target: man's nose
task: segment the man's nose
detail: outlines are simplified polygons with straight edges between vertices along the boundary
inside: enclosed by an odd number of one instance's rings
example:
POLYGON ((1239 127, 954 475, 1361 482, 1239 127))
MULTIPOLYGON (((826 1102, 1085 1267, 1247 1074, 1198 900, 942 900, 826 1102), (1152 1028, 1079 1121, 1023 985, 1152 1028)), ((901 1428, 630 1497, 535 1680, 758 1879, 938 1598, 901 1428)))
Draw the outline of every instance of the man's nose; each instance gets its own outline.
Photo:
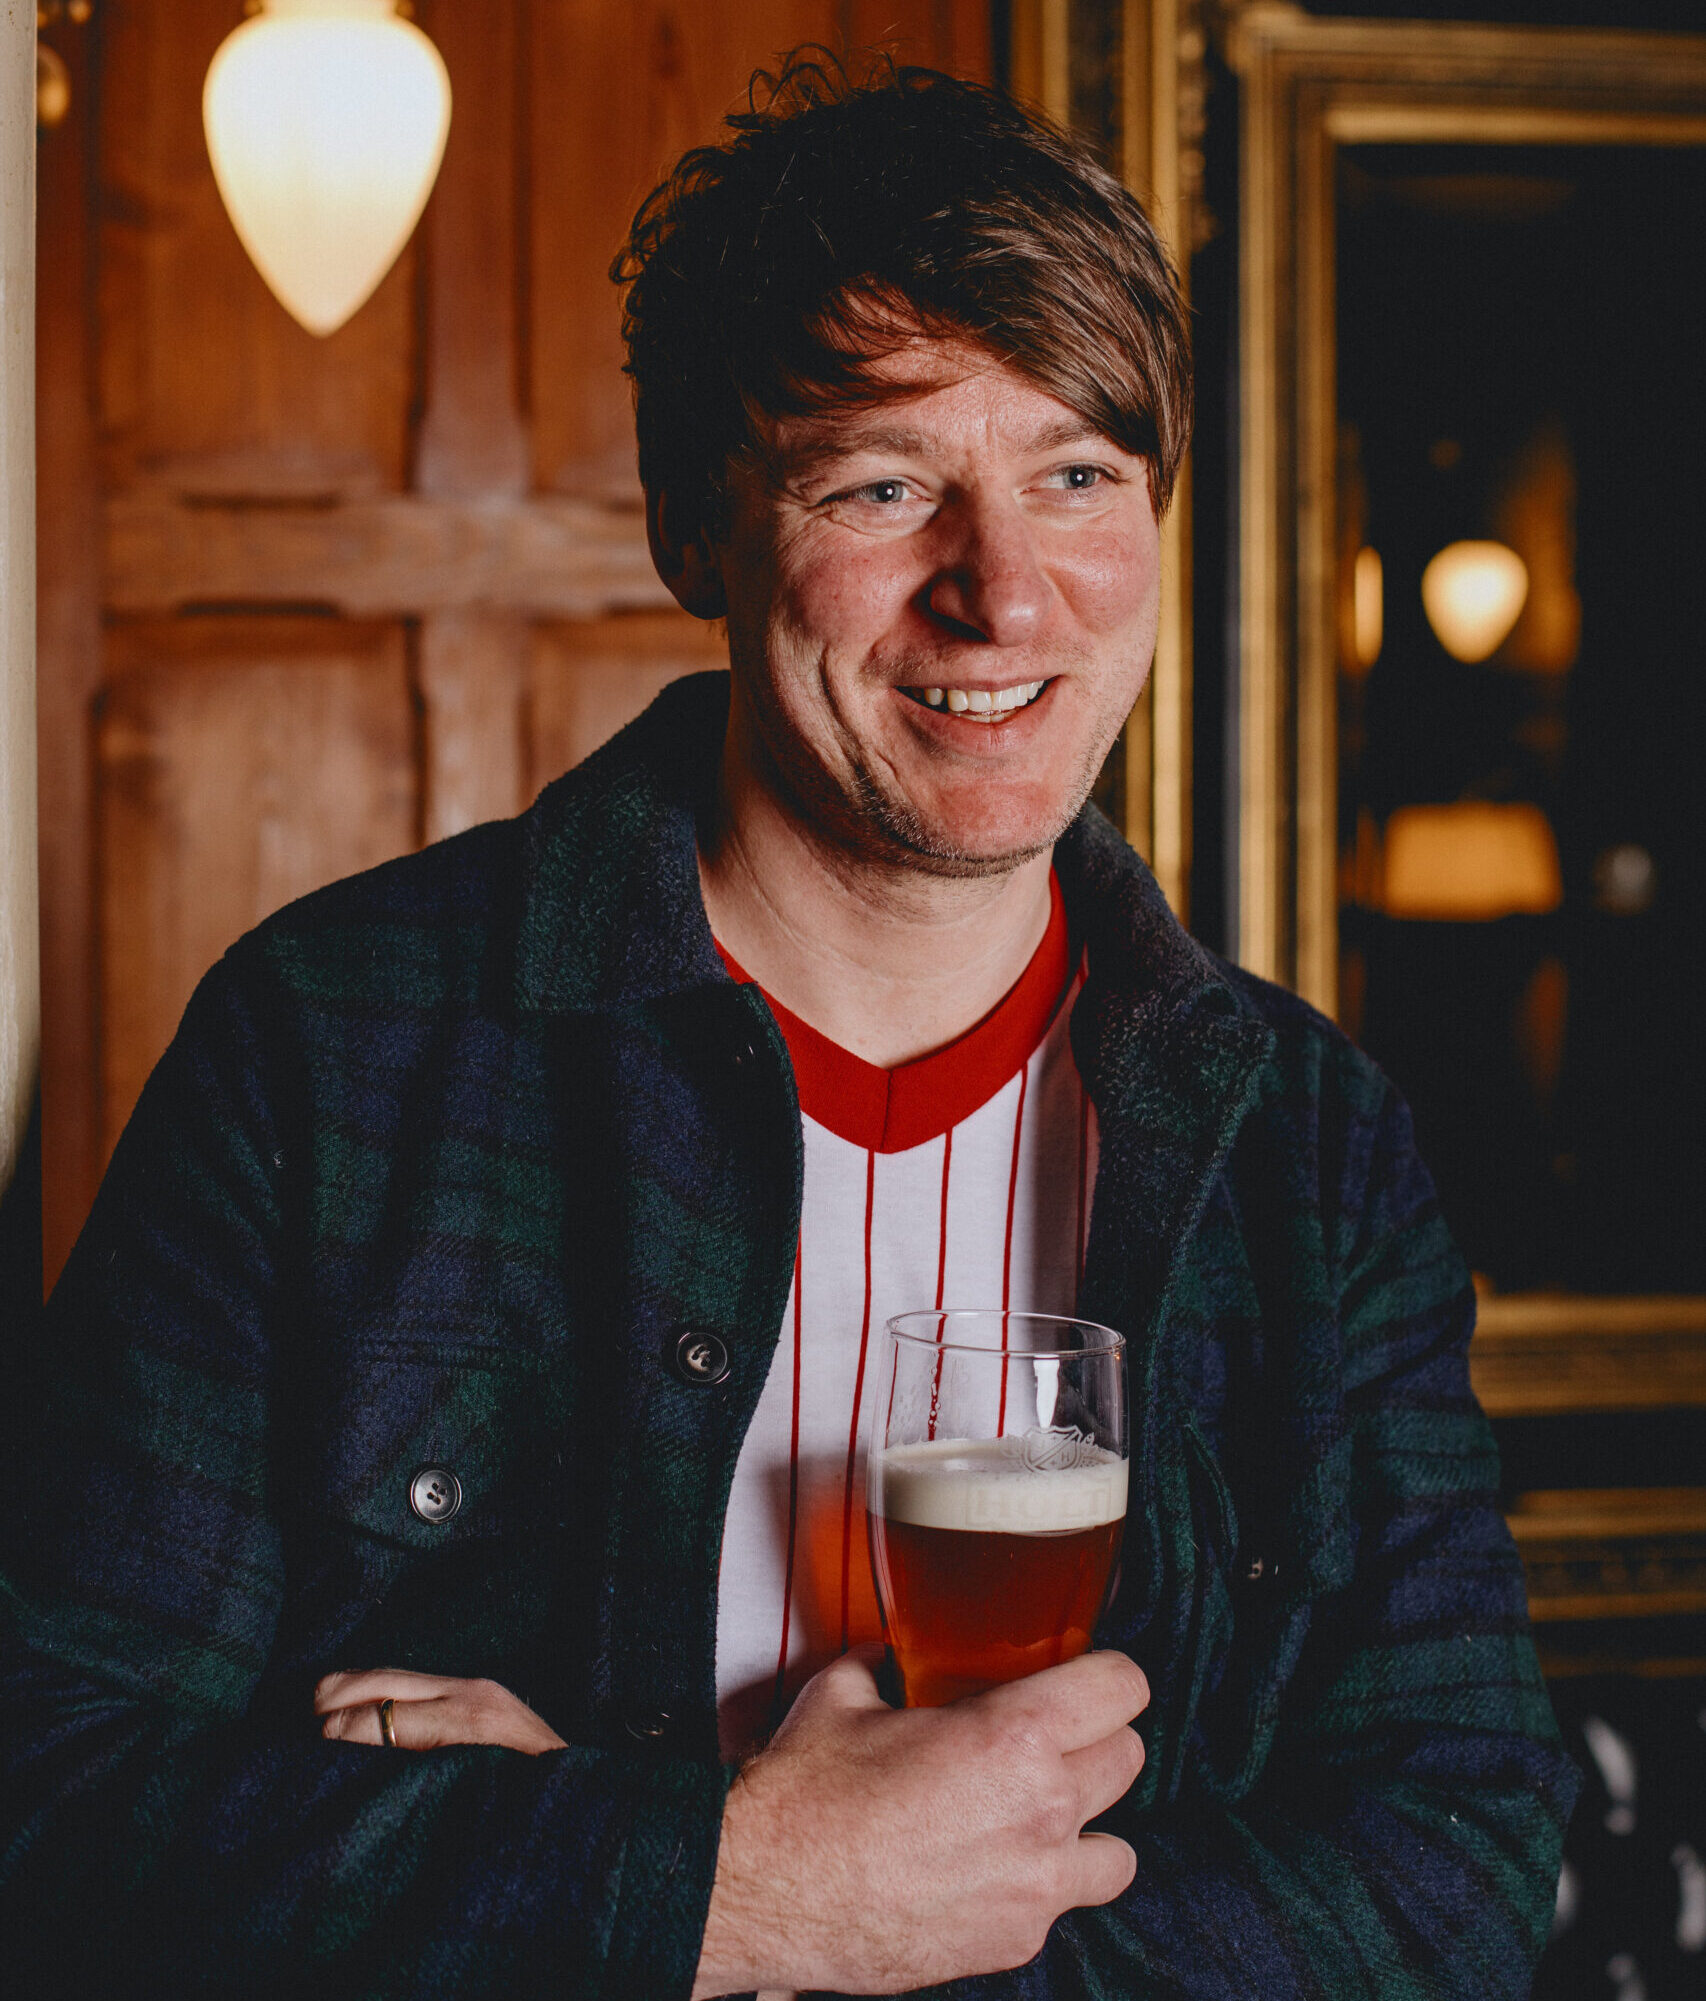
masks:
POLYGON ((965 508, 957 524, 960 530, 926 589, 925 600, 933 615, 999 646, 1022 646, 1041 637, 1049 621, 1056 592, 1040 562, 1031 527, 1017 508, 986 504, 965 508))

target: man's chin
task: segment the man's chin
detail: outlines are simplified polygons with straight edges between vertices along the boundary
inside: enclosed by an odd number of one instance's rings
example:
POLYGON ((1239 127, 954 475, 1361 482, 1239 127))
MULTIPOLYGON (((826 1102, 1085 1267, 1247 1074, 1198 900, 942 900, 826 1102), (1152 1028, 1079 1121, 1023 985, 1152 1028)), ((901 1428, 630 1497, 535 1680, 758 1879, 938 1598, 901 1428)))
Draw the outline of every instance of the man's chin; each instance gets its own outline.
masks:
POLYGON ((890 863, 943 878, 988 878, 1006 874, 1050 850, 1077 813, 1077 805, 1058 801, 1019 813, 954 815, 920 810, 909 802, 871 801, 869 820, 881 828, 890 863))

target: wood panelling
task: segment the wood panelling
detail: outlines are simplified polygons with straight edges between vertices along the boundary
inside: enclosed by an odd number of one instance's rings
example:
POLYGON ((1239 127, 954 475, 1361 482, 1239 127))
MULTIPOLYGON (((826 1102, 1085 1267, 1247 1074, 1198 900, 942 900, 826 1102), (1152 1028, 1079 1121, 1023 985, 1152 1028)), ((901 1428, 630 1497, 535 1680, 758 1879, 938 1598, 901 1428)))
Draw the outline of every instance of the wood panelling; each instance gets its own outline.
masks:
POLYGON ((249 264, 221 207, 200 128, 201 85, 214 48, 243 17, 242 0, 105 0, 74 49, 72 120, 43 143, 42 773, 49 1277, 58 1273, 118 1127, 202 970, 265 911, 321 882, 522 805, 682 673, 723 663, 721 634, 674 611, 646 553, 610 260, 649 185, 686 146, 712 140, 755 67, 798 43, 891 44, 903 59, 988 74, 985 0, 479 0, 418 0, 418 19, 446 57, 455 103, 442 173, 415 240, 366 306, 326 341, 298 329, 249 264))
POLYGON ((109 637, 108 677, 96 728, 102 1142, 109 1152, 153 1061, 163 1049, 197 980, 235 938, 292 897, 411 848, 417 831, 416 761, 404 631, 398 626, 302 619, 181 621, 115 627, 109 637))
POLYGON ((50 37, 67 66, 71 101, 65 121, 38 138, 37 415, 37 695, 40 909, 43 996, 42 1119, 44 1266, 55 1274, 92 1198, 99 1174, 92 883, 89 719, 102 671, 99 502, 91 389, 93 342, 88 312, 93 216, 92 50, 90 36, 61 20, 50 37))
POLYGON ((743 98, 753 67, 797 42, 839 40, 836 0, 744 0, 740 5, 610 4, 610 0, 565 0, 535 11, 530 124, 534 196, 530 287, 533 439, 536 484, 561 491, 627 492, 634 486, 632 423, 622 360, 616 293, 606 274, 638 204, 666 167, 689 146, 714 140, 723 115, 743 98))
POLYGON ((800 43, 816 42, 840 51, 888 47, 902 59, 987 79, 991 63, 987 0, 727 0, 721 5, 612 4, 612 0, 567 0, 535 10, 532 74, 531 393, 536 484, 562 492, 626 494, 634 486, 632 422, 609 265, 642 198, 686 147, 716 140, 726 112, 744 105, 753 71, 800 43))
POLYGON ((438 0, 416 18, 435 41, 453 79, 454 113, 443 161, 422 230, 432 310, 425 327, 424 401, 415 482, 421 492, 448 495, 521 493, 528 483, 529 445, 522 412, 524 348, 521 343, 524 263, 521 253, 526 87, 519 16, 524 0, 438 0))
POLYGON ((665 685, 687 674, 727 666, 722 624, 709 624, 678 613, 571 624, 541 624, 535 633, 529 707, 529 792, 534 792, 580 761, 636 716, 665 685))
POLYGON ((419 639, 419 680, 423 712, 424 839, 442 839, 484 821, 517 813, 527 802, 524 700, 529 652, 529 627, 521 619, 488 613, 448 611, 423 622, 419 639))
POLYGON ((893 0, 841 0, 839 25, 844 44, 851 49, 888 48, 900 61, 939 68, 974 79, 987 79, 992 73, 990 7, 982 0, 910 0, 910 4, 893 4, 893 0))
POLYGON ((400 488, 407 474, 416 368, 412 246, 353 320, 325 341, 307 334, 279 305, 249 262, 222 207, 210 168, 201 123, 201 87, 215 48, 243 18, 241 0, 106 0, 101 9, 98 315, 103 474, 109 486, 160 480, 179 490, 219 494, 360 492, 400 488))
POLYGON ((400 496, 321 506, 279 506, 260 499, 236 507, 189 506, 157 491, 115 495, 104 510, 108 608, 135 616, 192 607, 273 603, 322 606, 360 615, 484 607, 550 616, 591 617, 609 607, 657 608, 671 602, 650 561, 641 511, 568 498, 433 500, 400 496))

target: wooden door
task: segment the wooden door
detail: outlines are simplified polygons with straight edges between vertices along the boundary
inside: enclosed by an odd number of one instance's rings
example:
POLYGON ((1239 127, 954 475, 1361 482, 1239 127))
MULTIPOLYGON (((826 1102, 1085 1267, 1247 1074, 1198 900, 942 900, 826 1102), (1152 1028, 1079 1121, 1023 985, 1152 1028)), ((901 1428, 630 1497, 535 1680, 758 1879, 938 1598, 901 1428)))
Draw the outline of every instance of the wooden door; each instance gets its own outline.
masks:
POLYGON ((41 762, 46 1270, 51 1283, 75 1237, 113 1143, 197 980, 229 942, 281 903, 332 879, 522 805, 681 673, 723 660, 718 634, 674 610, 647 560, 609 260, 639 199, 676 153, 713 135, 755 66, 800 41, 870 47, 978 77, 989 72, 987 0, 480 0, 422 0, 415 13, 449 65, 456 105, 444 167, 421 229, 369 303, 332 337, 316 341, 288 319, 247 261, 221 208, 202 141, 199 94, 210 57, 242 16, 241 0, 105 0, 90 24, 50 31, 72 72, 72 113, 41 148, 41 762))

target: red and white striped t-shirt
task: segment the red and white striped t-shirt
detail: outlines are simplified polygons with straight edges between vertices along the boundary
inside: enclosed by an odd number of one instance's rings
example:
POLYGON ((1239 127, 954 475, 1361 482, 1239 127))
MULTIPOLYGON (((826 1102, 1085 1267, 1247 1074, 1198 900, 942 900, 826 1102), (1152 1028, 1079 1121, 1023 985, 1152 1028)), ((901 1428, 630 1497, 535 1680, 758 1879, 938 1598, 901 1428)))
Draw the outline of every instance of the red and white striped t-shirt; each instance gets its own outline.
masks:
MULTIPOLYGON (((853 1056, 772 1001, 797 1077, 804 1141, 804 1202, 794 1280, 775 1358, 738 1460, 722 1545, 717 1642, 719 1725, 725 1757, 742 1754, 764 1738, 805 1681, 850 1645, 881 1638, 866 1546, 862 1483, 866 1373, 891 1315, 940 1305, 1070 1313, 1075 1310, 1098 1146, 1094 1114, 1072 1058, 1067 1029, 1084 970, 1072 961, 1060 892, 1052 877, 1050 926, 1024 974, 990 1015, 945 1049, 889 1072, 853 1056)), ((749 977, 723 954, 736 980, 749 977)))

